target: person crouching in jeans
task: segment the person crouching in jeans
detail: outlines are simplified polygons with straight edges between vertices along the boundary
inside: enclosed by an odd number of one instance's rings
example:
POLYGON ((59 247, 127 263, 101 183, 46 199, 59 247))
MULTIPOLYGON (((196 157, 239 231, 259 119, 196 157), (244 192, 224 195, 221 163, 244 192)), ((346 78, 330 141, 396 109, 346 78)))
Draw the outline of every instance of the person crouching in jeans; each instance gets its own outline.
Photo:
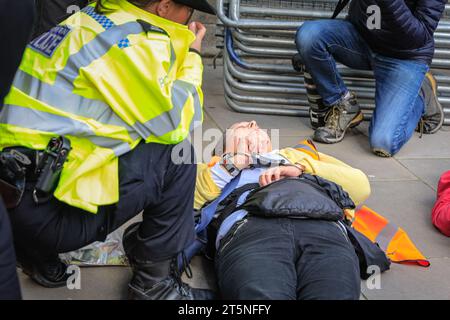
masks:
POLYGON ((328 112, 325 118, 325 125, 316 129, 314 136, 315 141, 328 144, 337 143, 343 140, 347 129, 358 126, 363 120, 363 115, 355 94, 348 89, 339 73, 336 65, 337 61, 353 69, 364 70, 373 70, 376 84, 375 108, 369 131, 371 149, 377 156, 390 157, 395 155, 409 140, 418 127, 422 133, 435 133, 441 128, 444 118, 443 110, 437 99, 437 86, 436 81, 429 71, 435 48, 433 36, 445 8, 446 0, 358 0, 351 2, 347 20, 329 20, 307 21, 299 29, 296 36, 296 45, 307 72, 311 75, 317 91, 322 98, 328 112), (369 29, 367 9, 375 5, 381 9, 381 29, 369 29))

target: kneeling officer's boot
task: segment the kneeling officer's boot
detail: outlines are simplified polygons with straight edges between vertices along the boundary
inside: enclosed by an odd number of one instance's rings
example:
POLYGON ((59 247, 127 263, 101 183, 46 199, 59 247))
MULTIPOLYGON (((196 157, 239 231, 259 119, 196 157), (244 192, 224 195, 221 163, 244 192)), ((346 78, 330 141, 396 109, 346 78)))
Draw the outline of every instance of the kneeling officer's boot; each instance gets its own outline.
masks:
POLYGON ((210 300, 215 298, 213 294, 210 290, 194 289, 181 281, 181 273, 179 269, 176 257, 172 259, 161 261, 141 261, 135 258, 134 250, 139 242, 138 237, 139 223, 130 226, 125 232, 123 238, 123 245, 133 271, 133 276, 129 286, 129 298, 135 300, 210 300))
POLYGON ((36 252, 34 252, 17 250, 17 257, 18 267, 33 280, 40 285, 47 288, 55 288, 67 286, 67 281, 70 276, 67 272, 67 265, 60 260, 57 254, 47 256, 43 256, 36 252))

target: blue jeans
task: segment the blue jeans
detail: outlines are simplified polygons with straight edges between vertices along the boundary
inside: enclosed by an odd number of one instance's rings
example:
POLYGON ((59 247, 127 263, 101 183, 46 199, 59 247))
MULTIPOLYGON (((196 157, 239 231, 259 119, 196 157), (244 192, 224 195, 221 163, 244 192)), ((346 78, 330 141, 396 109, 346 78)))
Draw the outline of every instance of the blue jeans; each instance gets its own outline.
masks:
POLYGON ((354 26, 349 21, 335 20, 306 21, 299 29, 296 38, 296 44, 307 70, 311 75, 325 104, 329 106, 337 104, 348 91, 337 69, 336 61, 354 69, 365 70, 373 70, 376 82, 375 109, 370 127, 370 143, 373 150, 380 149, 392 155, 396 154, 412 136, 419 121, 424 112, 424 100, 419 94, 425 75, 429 69, 428 65, 418 61, 397 59, 384 56, 373 52, 354 26))

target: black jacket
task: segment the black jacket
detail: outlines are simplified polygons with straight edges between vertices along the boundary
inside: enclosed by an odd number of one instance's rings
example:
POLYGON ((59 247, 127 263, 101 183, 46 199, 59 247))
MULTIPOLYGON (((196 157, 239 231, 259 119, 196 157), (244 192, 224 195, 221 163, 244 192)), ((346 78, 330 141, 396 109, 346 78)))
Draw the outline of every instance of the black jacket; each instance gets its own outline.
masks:
POLYGON ((33 36, 31 37, 35 38, 40 35, 48 31, 60 23, 65 20, 72 14, 76 12, 76 10, 81 9, 88 5, 89 0, 35 0, 37 9, 37 20, 34 27, 33 36))
POLYGON ((338 185, 321 177, 305 174, 298 178, 286 178, 263 187, 255 189, 247 198, 246 202, 240 207, 245 209, 251 214, 268 217, 281 217, 300 218, 317 219, 333 221, 339 221, 344 219, 343 209, 354 209, 355 205, 347 193, 338 185))
POLYGON ((372 49, 376 52, 394 58, 416 60, 431 64, 435 48, 434 40, 433 36, 444 11, 447 0, 353 0, 350 5, 348 19, 353 23, 372 49), (381 10, 381 30, 369 30, 367 26, 367 22, 370 15, 367 12, 367 8, 372 5, 377 5, 381 10))

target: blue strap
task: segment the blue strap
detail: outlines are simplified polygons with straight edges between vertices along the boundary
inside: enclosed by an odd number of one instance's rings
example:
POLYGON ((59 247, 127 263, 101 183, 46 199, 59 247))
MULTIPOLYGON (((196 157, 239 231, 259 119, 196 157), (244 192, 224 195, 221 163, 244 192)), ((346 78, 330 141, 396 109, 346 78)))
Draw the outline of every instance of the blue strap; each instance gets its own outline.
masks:
MULTIPOLYGON (((218 206, 221 201, 222 201, 235 190, 239 182, 241 174, 228 183, 222 191, 221 195, 217 199, 201 210, 201 215, 200 220, 197 224, 195 228, 196 238, 192 244, 187 247, 184 251, 184 255, 187 259, 189 261, 204 248, 207 242, 207 227, 214 217, 218 206)), ((181 254, 178 257, 178 265, 179 269, 183 272, 184 265, 183 260, 181 254)))
POLYGON ((241 176, 240 174, 228 183, 222 191, 221 195, 215 200, 207 206, 201 210, 201 215, 200 220, 197 224, 195 228, 196 234, 206 229, 209 224, 213 219, 217 209, 218 205, 235 190, 238 185, 241 176))

